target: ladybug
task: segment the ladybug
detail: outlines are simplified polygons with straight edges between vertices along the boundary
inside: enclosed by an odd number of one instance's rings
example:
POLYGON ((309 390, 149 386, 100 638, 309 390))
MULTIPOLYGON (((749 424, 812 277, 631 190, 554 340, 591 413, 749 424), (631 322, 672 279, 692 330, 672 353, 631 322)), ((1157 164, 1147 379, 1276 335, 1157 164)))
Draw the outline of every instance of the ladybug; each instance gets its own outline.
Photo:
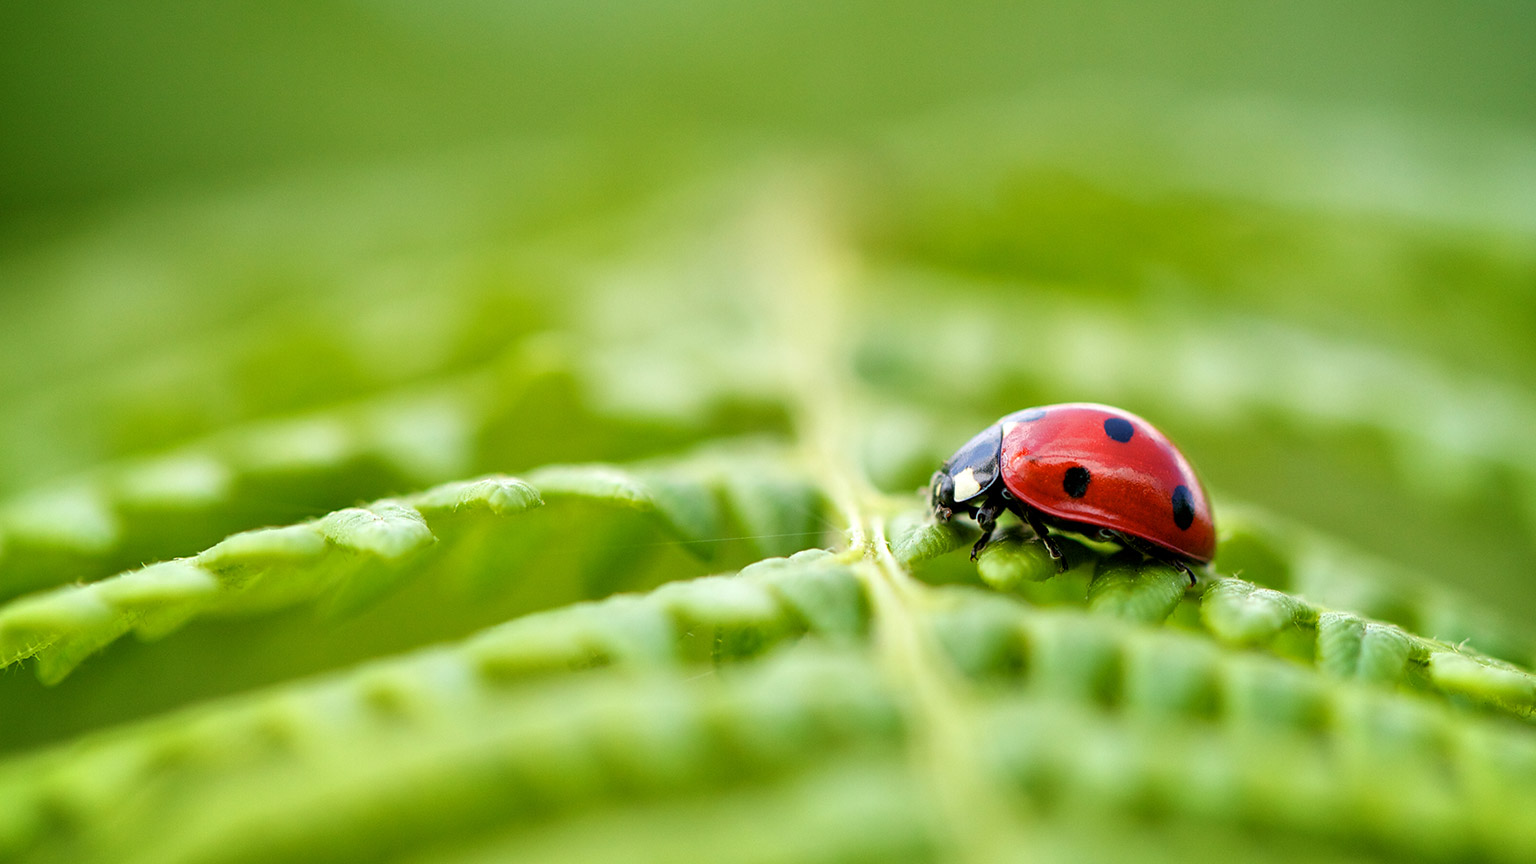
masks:
POLYGON ((1068 403, 1034 407, 1008 414, 963 445, 931 478, 930 497, 935 517, 946 522, 958 511, 973 517, 983 532, 970 555, 973 561, 992 539, 998 516, 1007 509, 1030 527, 1062 571, 1066 568, 1059 545, 1048 532, 1048 527, 1113 541, 1176 567, 1195 581, 1188 566, 1209 564, 1215 553, 1214 521, 1205 491, 1187 459, 1160 431, 1138 416, 1111 406, 1089 403, 1068 403))

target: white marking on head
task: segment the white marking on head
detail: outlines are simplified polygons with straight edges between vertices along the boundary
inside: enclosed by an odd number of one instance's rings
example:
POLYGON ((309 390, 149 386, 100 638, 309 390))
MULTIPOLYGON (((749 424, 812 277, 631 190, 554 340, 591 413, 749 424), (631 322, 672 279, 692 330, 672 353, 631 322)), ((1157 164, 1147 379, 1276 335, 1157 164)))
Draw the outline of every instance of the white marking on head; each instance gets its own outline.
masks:
POLYGON ((1002 434, 1004 438, 1015 428, 1019 425, 1019 421, 1009 421, 1002 424, 1002 434))
POLYGON ((954 497, 957 502, 968 500, 981 492, 980 484, 975 479, 972 468, 967 467, 959 473, 953 476, 954 486, 954 497))

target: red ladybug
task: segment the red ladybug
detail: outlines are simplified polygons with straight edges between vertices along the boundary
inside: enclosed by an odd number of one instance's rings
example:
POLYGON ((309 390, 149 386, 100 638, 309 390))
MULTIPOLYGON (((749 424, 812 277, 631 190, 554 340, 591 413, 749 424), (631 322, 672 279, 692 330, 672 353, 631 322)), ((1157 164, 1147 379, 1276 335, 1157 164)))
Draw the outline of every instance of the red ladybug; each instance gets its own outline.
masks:
POLYGON ((991 539, 998 515, 1008 509, 1030 526, 1061 569, 1065 567, 1060 550, 1046 526, 1118 542, 1189 573, 1188 564, 1204 565, 1213 559, 1215 548, 1214 524, 1207 497, 1189 462, 1164 435, 1140 417, 1110 406, 1088 403, 1068 403, 1030 408, 1007 415, 962 446, 932 477, 930 492, 934 515, 947 522, 958 510, 974 517, 983 533, 971 552, 973 561, 991 539))

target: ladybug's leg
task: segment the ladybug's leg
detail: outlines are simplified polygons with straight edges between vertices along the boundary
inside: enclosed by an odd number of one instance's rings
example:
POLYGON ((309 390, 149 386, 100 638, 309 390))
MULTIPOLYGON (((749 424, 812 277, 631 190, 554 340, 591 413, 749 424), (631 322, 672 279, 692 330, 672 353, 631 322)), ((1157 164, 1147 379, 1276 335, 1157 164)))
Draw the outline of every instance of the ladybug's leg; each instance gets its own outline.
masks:
POLYGON ((1190 587, 1196 586, 1196 578, 1194 574, 1186 564, 1181 560, 1174 558, 1170 558, 1166 561, 1176 569, 1183 573, 1189 580, 1190 587))
POLYGON ((980 538, 973 547, 970 560, 975 561, 981 552, 990 542, 996 526, 996 518, 1004 509, 1002 504, 989 500, 975 511, 975 519, 982 533, 980 538))
POLYGON ((1151 558, 1174 568, 1183 574, 1188 578, 1191 587, 1195 586, 1197 582, 1195 575, 1183 560, 1162 550, 1157 547, 1138 538, 1121 532, 1114 532, 1118 539, 1124 544, 1151 558))
POLYGON ((1019 511, 1057 565, 1058 572, 1064 572, 1066 568, 1066 562, 1059 545, 1050 534, 1038 515, 1031 507, 1020 507, 1019 511))

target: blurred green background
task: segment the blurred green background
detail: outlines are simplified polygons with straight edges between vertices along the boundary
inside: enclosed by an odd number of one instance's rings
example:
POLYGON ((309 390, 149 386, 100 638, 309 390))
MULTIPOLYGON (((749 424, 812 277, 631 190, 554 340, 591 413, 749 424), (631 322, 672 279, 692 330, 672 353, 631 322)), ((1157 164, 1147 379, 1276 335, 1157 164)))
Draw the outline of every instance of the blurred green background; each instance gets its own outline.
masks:
POLYGON ((798 143, 835 143, 860 131, 949 106, 1097 82, 1135 94, 1148 85, 1205 97, 1241 96, 1321 104, 1342 112, 1411 114, 1451 128, 1492 123, 1520 133, 1536 121, 1536 60, 1529 49, 1536 31, 1526 4, 1513 2, 1297 3, 872 3, 755 2, 727 4, 671 0, 657 3, 228 3, 189 9, 177 4, 7 4, 0 33, 0 76, 6 133, 0 145, 0 188, 12 231, 42 222, 64 224, 113 201, 231 186, 283 174, 523 136, 572 136, 631 146, 676 136, 747 132, 798 143))

